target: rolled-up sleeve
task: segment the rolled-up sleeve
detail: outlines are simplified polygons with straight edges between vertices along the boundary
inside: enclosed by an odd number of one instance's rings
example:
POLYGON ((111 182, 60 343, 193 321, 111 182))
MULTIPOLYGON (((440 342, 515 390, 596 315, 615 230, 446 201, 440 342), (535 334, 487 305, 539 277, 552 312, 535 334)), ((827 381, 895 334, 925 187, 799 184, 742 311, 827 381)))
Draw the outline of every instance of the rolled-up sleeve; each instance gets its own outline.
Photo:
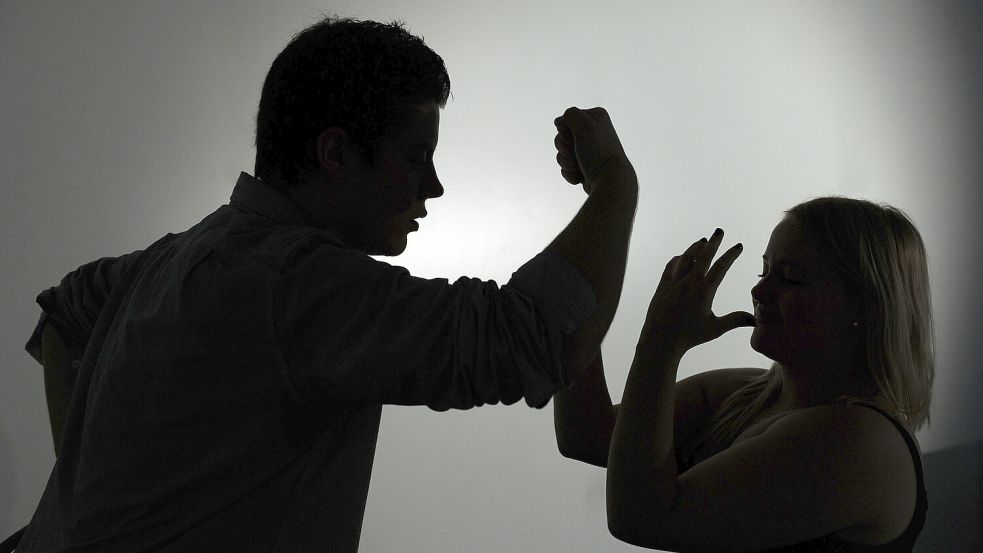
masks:
POLYGON ((117 257, 105 257, 83 265, 63 278, 58 286, 46 289, 37 296, 36 301, 43 310, 33 332, 24 348, 36 361, 41 362, 41 333, 45 325, 50 323, 56 328, 72 354, 78 358, 84 349, 113 287, 140 251, 117 257))
POLYGON ((563 337, 577 330, 594 310, 594 290, 572 265, 556 254, 544 251, 518 269, 506 285, 463 277, 452 283, 445 279, 424 279, 412 276, 406 270, 348 250, 318 247, 282 271, 275 287, 276 330, 290 378, 297 389, 313 402, 347 400, 384 404, 426 405, 435 410, 462 409, 499 402, 509 404, 524 398, 529 406, 543 407, 555 391, 569 382, 562 357, 563 337))

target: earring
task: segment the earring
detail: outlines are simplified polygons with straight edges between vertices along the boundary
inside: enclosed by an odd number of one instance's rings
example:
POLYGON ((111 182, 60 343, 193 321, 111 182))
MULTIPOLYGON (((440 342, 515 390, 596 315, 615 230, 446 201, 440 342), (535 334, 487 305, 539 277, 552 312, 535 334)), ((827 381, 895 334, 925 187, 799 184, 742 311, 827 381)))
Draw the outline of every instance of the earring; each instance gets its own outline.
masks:
POLYGON ((854 321, 852 324, 853 327, 859 327, 859 321, 854 321))

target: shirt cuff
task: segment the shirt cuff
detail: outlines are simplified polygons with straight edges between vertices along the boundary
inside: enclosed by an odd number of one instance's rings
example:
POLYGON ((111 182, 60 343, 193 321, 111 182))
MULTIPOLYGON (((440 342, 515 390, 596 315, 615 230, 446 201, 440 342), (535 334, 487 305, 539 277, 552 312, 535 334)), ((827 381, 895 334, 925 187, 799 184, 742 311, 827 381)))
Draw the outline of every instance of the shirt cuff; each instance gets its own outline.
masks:
POLYGON ((31 336, 25 346, 25 349, 39 364, 42 363, 41 350, 41 335, 43 328, 47 322, 49 317, 47 312, 42 311, 40 318, 31 336))
POLYGON ((86 346, 86 342, 80 342, 73 333, 68 330, 71 326, 59 311, 57 299, 57 288, 49 288, 37 296, 36 302, 41 306, 42 311, 38 321, 30 337, 25 345, 25 349, 33 359, 42 365, 42 333, 45 327, 50 324, 58 331, 72 359, 72 367, 78 370, 82 354, 86 346))
POLYGON ((514 272, 508 284, 531 298, 539 315, 551 325, 555 325, 566 335, 574 334, 589 317, 595 308, 596 300, 593 288, 590 284, 573 265, 559 254, 544 250, 514 272))

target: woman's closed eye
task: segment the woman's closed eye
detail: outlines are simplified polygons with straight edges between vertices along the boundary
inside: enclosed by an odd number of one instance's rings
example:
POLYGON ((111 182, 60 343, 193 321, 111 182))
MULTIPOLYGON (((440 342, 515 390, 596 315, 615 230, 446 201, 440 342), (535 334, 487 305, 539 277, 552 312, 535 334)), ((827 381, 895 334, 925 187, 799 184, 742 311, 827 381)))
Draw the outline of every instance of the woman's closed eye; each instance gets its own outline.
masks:
MULTIPOLYGON (((800 280, 790 278, 787 276, 782 276, 781 281, 787 284, 801 284, 804 283, 800 280)), ((762 274, 755 275, 759 278, 765 278, 768 274, 763 272, 762 274)))

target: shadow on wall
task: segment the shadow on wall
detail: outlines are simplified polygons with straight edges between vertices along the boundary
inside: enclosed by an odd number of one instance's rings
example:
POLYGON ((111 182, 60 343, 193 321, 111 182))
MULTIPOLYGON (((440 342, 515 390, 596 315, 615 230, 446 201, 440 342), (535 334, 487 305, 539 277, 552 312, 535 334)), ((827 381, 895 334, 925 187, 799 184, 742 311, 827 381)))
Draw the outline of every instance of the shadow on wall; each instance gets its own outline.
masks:
POLYGON ((915 553, 978 553, 983 551, 983 475, 983 441, 931 452, 923 455, 923 461, 925 484, 928 495, 928 510, 926 524, 916 544, 915 553))

